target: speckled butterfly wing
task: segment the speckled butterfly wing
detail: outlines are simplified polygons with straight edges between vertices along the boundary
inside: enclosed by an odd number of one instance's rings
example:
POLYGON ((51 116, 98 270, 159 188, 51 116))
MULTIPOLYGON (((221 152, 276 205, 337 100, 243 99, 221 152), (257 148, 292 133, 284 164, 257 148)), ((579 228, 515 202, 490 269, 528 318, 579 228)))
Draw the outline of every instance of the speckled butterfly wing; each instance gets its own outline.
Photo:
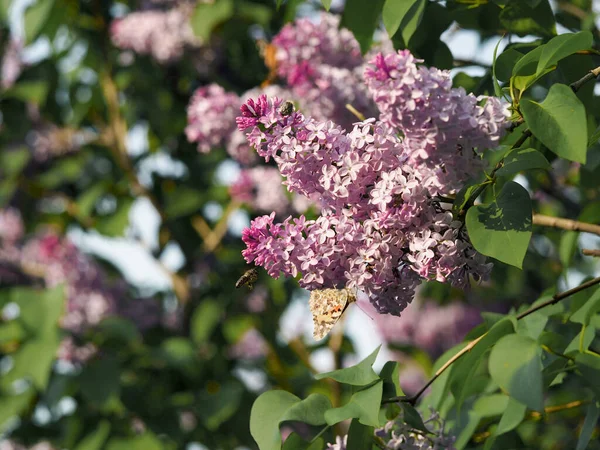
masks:
POLYGON ((344 289, 329 289, 315 290, 311 291, 309 302, 309 306, 313 317, 314 329, 313 336, 315 340, 321 340, 327 335, 339 320, 351 302, 357 301, 352 289, 344 289))

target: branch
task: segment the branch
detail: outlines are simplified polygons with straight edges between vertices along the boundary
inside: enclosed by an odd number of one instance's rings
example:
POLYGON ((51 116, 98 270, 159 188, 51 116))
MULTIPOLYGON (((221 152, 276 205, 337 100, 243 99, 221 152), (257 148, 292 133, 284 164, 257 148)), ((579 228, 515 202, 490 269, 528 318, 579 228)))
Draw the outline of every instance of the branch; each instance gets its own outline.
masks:
MULTIPOLYGON (((415 405, 420 397, 434 381, 438 379, 450 366, 466 354, 480 341, 487 335, 487 332, 476 339, 470 342, 461 350, 451 358, 439 369, 435 373, 432 377, 414 396, 410 397, 400 396, 402 397, 393 397, 382 401, 382 404, 391 403, 402 401, 415 405)), ((548 306, 553 305, 566 298, 595 285, 600 284, 600 276, 567 291, 554 295, 552 298, 533 307, 516 316, 517 321, 541 309, 548 306)))
POLYGON ((533 214, 532 219, 533 225, 543 226, 557 228, 572 231, 579 231, 591 233, 598 235, 600 235, 600 225, 592 224, 573 220, 542 215, 543 214, 533 214))
POLYGON ((582 249, 582 251, 583 255, 596 257, 600 257, 600 250, 592 249, 582 249))

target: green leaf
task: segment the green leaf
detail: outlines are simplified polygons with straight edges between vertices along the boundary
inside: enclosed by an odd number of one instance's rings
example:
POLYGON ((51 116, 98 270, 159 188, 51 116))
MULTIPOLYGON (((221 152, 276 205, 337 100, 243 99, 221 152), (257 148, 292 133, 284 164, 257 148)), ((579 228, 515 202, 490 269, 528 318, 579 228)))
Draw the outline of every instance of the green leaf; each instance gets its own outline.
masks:
POLYGON ((587 325, 590 323, 591 317, 597 313, 600 309, 600 288, 597 288, 589 297, 585 303, 576 311, 570 316, 569 320, 572 322, 579 323, 583 325, 587 325))
POLYGON ((92 361, 85 365, 83 370, 79 377, 79 381, 82 395, 92 404, 101 407, 114 395, 118 395, 120 390, 120 377, 121 371, 118 363, 115 357, 106 356, 92 361))
POLYGON ((453 203, 453 210, 457 215, 463 210, 471 198, 471 196, 484 184, 480 183, 476 183, 478 184, 467 185, 460 190, 457 194, 453 203))
POLYGON ((135 199, 128 197, 123 198, 119 198, 116 209, 112 214, 99 217, 96 226, 97 231, 106 236, 113 237, 122 236, 129 223, 129 213, 135 199))
POLYGON ((413 428, 428 433, 429 431, 424 424, 421 416, 417 410, 411 405, 405 402, 401 402, 400 405, 403 411, 403 418, 404 422, 413 428))
POLYGON ((234 5, 232 0, 218 0, 213 3, 198 3, 191 18, 190 24, 196 36, 205 41, 209 40, 213 30, 216 26, 226 21, 234 15, 234 5))
POLYGON ((600 416, 600 408, 597 401, 591 403, 588 407, 583 425, 577 443, 576 450, 585 450, 588 446, 588 444, 591 438, 593 431, 597 424, 598 420, 600 416))
POLYGON ((5 150, 0 153, 0 167, 2 167, 2 172, 4 176, 14 177, 19 175, 31 159, 31 153, 27 147, 21 147, 15 150, 7 151, 5 150))
POLYGON ((497 53, 499 46, 502 41, 502 37, 501 39, 499 39, 494 49, 493 55, 492 70, 492 77, 494 88, 494 92, 497 97, 502 97, 503 95, 502 90, 497 78, 496 71, 497 57, 497 53))
POLYGON ((492 203, 474 206, 469 209, 466 216, 466 223, 470 239, 475 249, 481 253, 518 268, 522 268, 522 264, 531 237, 532 217, 531 201, 527 190, 517 183, 510 181, 505 184, 499 194, 492 203))
POLYGON ((536 6, 532 7, 522 0, 512 0, 502 10, 499 15, 500 21, 506 28, 509 31, 521 36, 525 36, 531 34, 543 36, 556 36, 556 26, 553 12, 547 0, 543 0, 536 6))
POLYGON ((285 391, 273 390, 261 394, 253 404, 250 417, 250 431, 260 450, 279 450, 281 446, 281 436, 279 430, 280 422, 287 420, 298 420, 313 425, 321 425, 325 423, 324 414, 331 406, 328 398, 320 394, 312 394, 303 401, 294 395, 285 391))
POLYGON ((499 81, 508 82, 513 72, 513 70, 519 60, 524 57, 523 53, 511 48, 502 51, 504 52, 498 56, 495 65, 496 75, 499 81))
POLYGON ((600 398, 600 358, 594 355, 584 353, 580 353, 575 356, 575 360, 577 364, 577 367, 583 379, 588 386, 595 394, 596 398, 600 398))
POLYGON ((379 411, 382 398, 382 389, 383 383, 380 381, 371 386, 354 393, 346 404, 340 407, 331 409, 325 412, 324 416, 328 425, 333 425, 347 419, 354 418, 358 419, 361 424, 368 426, 380 427, 379 411))
POLYGON ((110 423, 107 421, 102 421, 93 432, 89 434, 83 439, 79 443, 75 448, 75 450, 101 450, 105 442, 109 435, 110 431, 110 423))
POLYGON ((514 149, 505 156, 503 162, 503 166, 495 173, 500 176, 512 175, 525 170, 540 169, 549 170, 551 167, 549 163, 542 153, 532 148, 526 148, 524 149, 514 149))
POLYGON ((198 415, 201 421, 206 428, 211 431, 215 431, 221 425, 232 417, 238 409, 243 397, 244 392, 244 388, 238 381, 226 381, 220 385, 215 391, 208 392, 205 388, 198 396, 198 404, 201 405, 198 409, 198 415))
POLYGON ((383 6, 384 0, 374 0, 367 2, 363 0, 347 0, 342 17, 340 26, 346 28, 352 31, 360 46, 363 53, 367 52, 371 45, 383 6))
POLYGON ((38 35, 46 22, 51 11, 54 5, 54 0, 37 0, 31 7, 27 8, 24 14, 25 42, 28 44, 32 42, 38 35))
POLYGON ((330 372, 314 375, 317 380, 327 378, 331 378, 341 383, 357 386, 365 386, 379 379, 376 373, 373 371, 372 366, 376 359, 380 348, 379 346, 368 356, 361 362, 354 366, 330 372))
POLYGON ((513 398, 510 397, 499 423, 497 427, 492 434, 486 441, 484 448, 484 450, 490 450, 496 438, 501 435, 513 430, 524 420, 527 407, 513 398))
POLYGON ((391 39, 400 28, 405 43, 408 44, 408 42, 418 26, 422 18, 425 4, 425 0, 386 0, 383 9, 382 16, 384 25, 391 39))
POLYGON ((346 450, 361 450, 370 449, 373 443, 374 427, 361 424, 357 419, 353 419, 349 427, 346 450))
POLYGON ((387 361, 384 366, 380 372, 379 376, 383 381, 383 394, 384 398, 389 398, 403 395, 403 392, 400 386, 399 381, 399 372, 400 364, 395 361, 387 361))
POLYGON ((203 203, 203 197, 201 192, 195 189, 189 188, 182 186, 166 196, 165 207, 165 212, 166 216, 172 219, 196 213, 201 207, 203 203))
POLYGON ((191 335, 193 342, 197 345, 205 343, 210 337, 215 328, 218 324, 221 316, 222 307, 215 300, 204 300, 195 310, 192 316, 190 325, 191 329, 191 335))
POLYGON ((473 410, 482 418, 488 418, 502 415, 508 404, 510 399, 511 398, 503 394, 495 393, 497 394, 483 395, 476 399, 473 405, 473 410))
POLYGON ((20 414, 28 408, 35 397, 36 393, 34 389, 29 389, 24 392, 16 395, 0 395, 0 433, 6 432, 7 421, 12 418, 20 414))
POLYGON ((322 438, 318 438, 313 442, 307 442, 302 439, 297 433, 291 433, 285 441, 283 445, 282 450, 322 450, 325 444, 322 438))
POLYGON ((531 338, 537 340, 543 331, 548 321, 548 317, 539 311, 534 313, 527 316, 521 320, 517 322, 517 333, 531 338))
POLYGON ((506 335, 499 340, 492 350, 489 359, 489 371, 493 380, 512 397, 537 411, 543 411, 543 402, 541 350, 537 342, 530 338, 516 334, 506 335))
POLYGON ((4 92, 2 96, 18 99, 25 102, 31 102, 42 106, 45 102, 49 89, 48 83, 45 81, 32 81, 20 81, 9 89, 4 92))
POLYGON ((472 349, 452 366, 448 383, 451 391, 455 398, 457 406, 459 409, 465 399, 469 388, 470 382, 485 352, 501 338, 506 335, 515 331, 515 319, 512 317, 505 317, 493 325, 490 329, 472 349))
POLYGON ((109 186, 109 184, 103 181, 94 184, 80 194, 76 201, 77 209, 77 213, 79 217, 84 218, 90 217, 98 200, 105 194, 109 186))
POLYGON ((573 231, 564 231, 561 236, 558 250, 561 263, 564 267, 569 267, 577 250, 577 245, 579 236, 579 232, 573 231))
POLYGON ((576 355, 580 353, 580 346, 582 351, 584 351, 588 349, 595 337, 595 331, 593 327, 588 327, 582 326, 582 330, 574 337, 564 350, 564 354, 568 356, 572 356, 576 355))
POLYGON ((146 432, 142 435, 125 438, 111 438, 106 446, 106 450, 164 450, 165 448, 159 439, 153 434, 149 432, 146 432))
POLYGON ((542 143, 557 155, 569 160, 582 163, 586 162, 587 140, 587 125, 585 107, 569 87, 562 84, 553 84, 546 98, 542 103, 527 99, 522 101, 521 108, 525 121, 535 137, 539 139, 542 143))
POLYGON ((536 74, 540 74, 546 69, 556 65, 560 60, 577 52, 590 49, 592 47, 593 39, 592 33, 588 31, 582 31, 577 33, 560 35, 553 38, 547 43, 543 47, 542 53, 536 70, 536 74))
POLYGON ((321 0, 322 2, 322 4, 326 11, 329 11, 330 9, 332 0, 321 0))

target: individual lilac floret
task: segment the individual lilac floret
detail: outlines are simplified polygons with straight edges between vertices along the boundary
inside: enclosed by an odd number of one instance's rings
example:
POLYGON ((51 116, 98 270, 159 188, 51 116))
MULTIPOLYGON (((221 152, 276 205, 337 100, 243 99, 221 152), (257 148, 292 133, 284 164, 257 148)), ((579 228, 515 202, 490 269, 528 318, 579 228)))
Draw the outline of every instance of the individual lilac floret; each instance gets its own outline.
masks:
POLYGON ((453 191, 461 188, 463 183, 484 167, 478 152, 496 147, 508 125, 506 109, 498 98, 491 97, 467 95, 463 88, 452 88, 451 72, 416 65, 422 61, 414 58, 407 49, 396 53, 376 55, 365 70, 365 81, 381 113, 380 120, 402 134, 409 151, 410 161, 413 166, 425 165, 433 172, 425 182, 432 193, 453 191))
POLYGON ((111 38, 114 45, 122 49, 130 49, 140 54, 149 54, 159 62, 164 63, 180 59, 186 46, 196 46, 200 43, 195 36, 189 22, 189 17, 192 10, 184 5, 167 11, 153 10, 134 12, 114 21, 111 25, 110 30, 111 38))
POLYGON ((334 444, 328 443, 327 446, 327 450, 346 450, 347 442, 347 435, 346 435, 342 437, 340 436, 336 436, 336 440, 334 444))
POLYGON ((251 128, 246 137, 262 158, 275 161, 289 191, 308 196, 318 195, 322 214, 315 220, 308 220, 302 216, 276 224, 273 215, 256 218, 242 235, 247 247, 243 254, 247 261, 262 266, 275 278, 282 272, 289 277, 301 274, 300 285, 308 289, 339 287, 357 288, 366 293, 379 312, 398 315, 412 299, 415 289, 423 279, 434 279, 462 287, 468 285, 471 274, 477 279, 486 278, 490 270, 484 258, 472 249, 463 227, 433 197, 426 184, 432 173, 425 165, 417 171, 406 162, 410 159, 406 143, 384 124, 373 119, 357 123, 349 134, 327 121, 323 122, 308 118, 296 111, 284 116, 279 110, 282 103, 278 98, 270 99, 263 95, 256 100, 251 99, 241 108, 242 116, 236 119, 241 130, 251 128))
POLYGON ((363 61, 359 44, 349 30, 339 27, 339 17, 323 12, 316 23, 306 18, 297 20, 283 27, 279 33, 273 39, 272 43, 276 48, 276 56, 278 75, 285 79, 290 86, 305 82, 307 77, 311 76, 311 70, 320 65, 325 64, 333 67, 351 69, 361 65, 363 61))
POLYGON ((213 84, 199 88, 193 95, 187 110, 188 124, 185 130, 188 141, 197 143, 199 152, 208 153, 212 148, 223 145, 235 128, 235 121, 240 101, 236 94, 226 92, 220 85, 213 84))

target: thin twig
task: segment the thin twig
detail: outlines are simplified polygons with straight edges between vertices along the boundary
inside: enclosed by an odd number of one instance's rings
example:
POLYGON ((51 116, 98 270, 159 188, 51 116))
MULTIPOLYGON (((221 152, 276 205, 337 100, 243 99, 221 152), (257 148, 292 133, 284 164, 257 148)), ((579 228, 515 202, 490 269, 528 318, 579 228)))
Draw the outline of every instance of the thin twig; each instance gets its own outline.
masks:
POLYGON ((600 225, 593 224, 567 219, 548 216, 540 214, 533 214, 532 219, 533 225, 543 226, 557 228, 572 231, 578 231, 592 233, 600 236, 600 225))
POLYGON ((596 249, 582 249, 582 254, 587 256, 600 257, 600 250, 596 249))
MULTIPOLYGON (((403 401, 408 403, 414 405, 420 397, 434 381, 438 379, 450 366, 466 354, 480 341, 487 335, 487 332, 476 339, 468 343, 465 347, 452 357, 439 369, 435 373, 427 383, 413 396, 408 398, 404 396, 391 398, 383 400, 381 404, 403 401)), ((600 284, 600 276, 569 290, 555 295, 550 299, 531 308, 516 316, 517 321, 547 306, 553 305, 566 298, 595 285, 600 284)))
POLYGON ((544 413, 540 413, 536 411, 532 411, 527 415, 531 418, 541 418, 542 416, 544 414, 548 414, 566 410, 576 408, 591 402, 588 400, 578 400, 574 401, 565 404, 559 405, 551 406, 544 408, 544 413))

